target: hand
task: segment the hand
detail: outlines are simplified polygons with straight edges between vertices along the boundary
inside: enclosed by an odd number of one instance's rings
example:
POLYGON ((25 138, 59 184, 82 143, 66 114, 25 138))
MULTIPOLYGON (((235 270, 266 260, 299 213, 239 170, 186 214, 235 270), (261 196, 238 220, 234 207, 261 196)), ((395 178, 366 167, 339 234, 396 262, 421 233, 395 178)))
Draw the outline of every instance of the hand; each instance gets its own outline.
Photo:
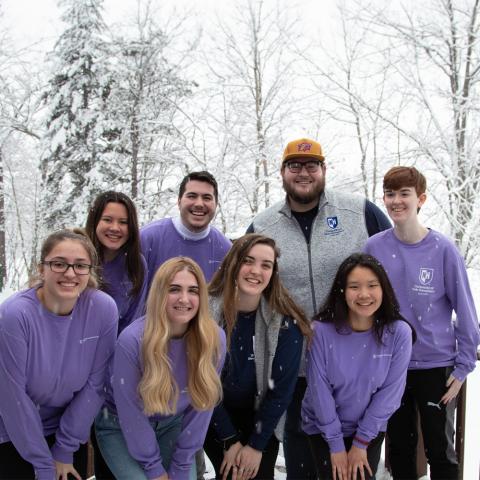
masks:
POLYGON ((161 477, 156 477, 153 479, 151 480, 169 480, 168 478, 168 474, 166 473, 160 476, 161 477))
POLYGON ((251 447, 248 445, 244 445, 239 451, 236 457, 236 464, 238 467, 237 480, 247 480, 253 478, 257 475, 262 457, 262 452, 251 447))
POLYGON ((452 375, 450 375, 446 383, 447 391, 443 396, 440 401, 440 403, 448 404, 451 401, 456 398, 464 382, 459 380, 452 375))
POLYGON ((347 471, 348 463, 346 450, 334 453, 330 453, 331 462, 332 468, 332 476, 333 480, 347 480, 347 471))
POLYGON ((354 445, 353 444, 348 454, 348 479, 357 480, 357 469, 359 473, 361 480, 365 479, 364 469, 366 468, 371 477, 373 474, 367 459, 367 451, 354 445))
POLYGON ((238 470, 236 466, 236 458, 237 454, 242 447, 242 444, 238 441, 229 447, 229 449, 224 451, 224 455, 222 463, 220 467, 220 474, 223 474, 222 480, 226 480, 231 469, 232 471, 232 480, 237 480, 237 474, 238 470))
POLYGON ((81 477, 74 467, 73 464, 68 464, 56 461, 55 462, 56 476, 56 480, 68 480, 68 474, 70 474, 76 478, 78 480, 82 480, 81 477))

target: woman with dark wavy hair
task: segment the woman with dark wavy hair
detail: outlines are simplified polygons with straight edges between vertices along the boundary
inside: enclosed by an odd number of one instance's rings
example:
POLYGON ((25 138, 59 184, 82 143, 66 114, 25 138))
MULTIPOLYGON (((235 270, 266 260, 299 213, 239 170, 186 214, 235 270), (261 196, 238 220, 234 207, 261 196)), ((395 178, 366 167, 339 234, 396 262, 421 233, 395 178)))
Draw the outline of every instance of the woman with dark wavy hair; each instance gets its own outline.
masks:
MULTIPOLYGON (((99 266, 100 288, 112 297, 117 305, 119 315, 118 334, 134 320, 144 314, 147 291, 147 269, 146 262, 140 250, 140 241, 139 228, 136 208, 132 200, 122 192, 106 191, 97 196, 88 213, 85 229, 87 235, 95 247, 99 258, 99 266)), ((114 478, 103 459, 97 443, 93 429, 91 439, 94 452, 95 475, 97 480, 109 480, 114 478)))
POLYGON ((112 191, 107 191, 98 195, 89 211, 85 229, 88 236, 97 250, 100 262, 100 288, 110 295, 116 302, 119 312, 119 333, 135 319, 144 314, 147 291, 146 273, 147 269, 146 262, 140 250, 140 239, 137 212, 133 201, 124 193, 112 191))
POLYGON ((413 330, 401 315, 398 303, 386 272, 378 261, 370 255, 359 253, 348 257, 340 266, 323 310, 315 317, 313 342, 307 356, 307 388, 302 406, 303 427, 308 436, 319 479, 357 479, 357 474, 360 478, 370 479, 375 476, 388 419, 399 406, 405 384, 408 365, 411 353, 413 330))
POLYGON ((303 312, 294 302, 280 281, 278 271, 279 251, 273 239, 257 234, 248 234, 235 241, 209 285, 210 302, 215 320, 226 329, 228 352, 222 376, 224 401, 215 409, 204 447, 215 468, 217 478, 234 476, 238 480, 274 478, 274 468, 280 442, 283 437, 284 413, 291 399, 296 382, 302 352, 303 338, 311 335, 310 326, 303 312))

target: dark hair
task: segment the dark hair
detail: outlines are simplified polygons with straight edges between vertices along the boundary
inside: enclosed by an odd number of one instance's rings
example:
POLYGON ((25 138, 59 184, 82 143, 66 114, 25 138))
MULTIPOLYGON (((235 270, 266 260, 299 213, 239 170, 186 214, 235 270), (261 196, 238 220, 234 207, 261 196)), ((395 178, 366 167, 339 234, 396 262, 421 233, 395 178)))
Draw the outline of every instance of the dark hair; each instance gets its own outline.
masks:
POLYGON ((181 198, 185 192, 186 188, 186 184, 190 181, 196 181, 205 182, 213 186, 215 200, 218 204, 218 186, 216 181, 212 174, 206 171, 199 171, 197 172, 192 172, 186 175, 182 180, 180 184, 179 189, 178 198, 181 198))
MULTIPOLYGON (((314 316, 314 320, 318 320, 324 322, 334 323, 338 332, 342 334, 348 321, 348 313, 349 309, 346 302, 345 293, 348 276, 355 267, 362 267, 370 269, 378 278, 383 295, 381 305, 374 315, 374 323, 373 328, 375 337, 379 343, 382 343, 382 337, 385 327, 387 327, 397 320, 401 320, 406 321, 400 313, 400 308, 392 286, 386 273, 383 267, 379 261, 371 255, 363 253, 354 253, 344 260, 338 269, 329 295, 322 309, 318 314, 314 316)), ((415 339, 415 333, 411 326, 413 338, 415 339)))
POLYGON ((85 229, 87 234, 97 251, 101 262, 104 260, 104 247, 98 239, 96 232, 97 226, 108 203, 120 203, 126 207, 128 219, 128 239, 124 247, 126 254, 126 263, 128 276, 132 284, 132 288, 128 295, 135 296, 141 291, 145 273, 141 260, 140 245, 140 238, 137 213, 134 203, 128 196, 120 192, 108 191, 100 194, 96 197, 92 206, 89 210, 85 229))
POLYGON ((263 294, 272 310, 281 314, 295 319, 297 324, 304 336, 310 339, 312 335, 311 326, 302 309, 297 305, 281 282, 279 277, 278 266, 279 250, 273 239, 259 234, 246 234, 233 242, 232 247, 224 258, 220 267, 214 275, 209 285, 209 294, 213 296, 222 297, 223 301, 223 312, 226 325, 227 340, 228 344, 235 325, 238 311, 236 288, 238 273, 252 247, 259 243, 270 246, 274 252, 274 261, 272 277, 263 294))
MULTIPOLYGON (((61 242, 69 240, 79 242, 84 248, 89 256, 92 267, 89 276, 88 287, 97 288, 98 282, 96 274, 96 270, 98 266, 98 256, 94 246, 87 236, 79 229, 69 230, 68 228, 51 233, 43 242, 40 251, 39 268, 53 249, 61 242)), ((42 281, 39 274, 37 273, 30 278, 29 283, 30 286, 34 286, 42 284, 42 281)))
POLYGON ((397 166, 390 168, 384 176, 383 185, 383 190, 398 190, 404 187, 414 187, 417 195, 418 196, 426 192, 426 177, 414 167, 397 166))

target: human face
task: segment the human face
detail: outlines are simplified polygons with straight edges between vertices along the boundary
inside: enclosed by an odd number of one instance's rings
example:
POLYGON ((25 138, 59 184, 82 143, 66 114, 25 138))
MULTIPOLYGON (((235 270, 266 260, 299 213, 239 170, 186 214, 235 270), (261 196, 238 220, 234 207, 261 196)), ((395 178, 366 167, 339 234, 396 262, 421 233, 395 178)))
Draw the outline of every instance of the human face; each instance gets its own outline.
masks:
POLYGON ((384 203, 388 214, 396 226, 397 225, 401 225, 412 221, 416 221, 418 214, 418 210, 424 203, 426 199, 426 194, 424 193, 418 196, 414 187, 403 187, 397 190, 392 190, 388 189, 384 191, 384 203))
POLYGON ((196 180, 192 180, 187 182, 184 193, 178 201, 178 205, 182 222, 186 228, 193 232, 199 232, 205 230, 214 217, 216 209, 216 203, 213 185, 206 182, 196 180))
POLYGON ((166 307, 167 316, 173 336, 182 336, 187 330, 189 322, 197 315, 199 307, 199 288, 197 279, 189 270, 181 270, 175 274, 169 286, 166 307))
POLYGON ((345 293, 345 298, 349 311, 349 316, 348 320, 351 327, 355 330, 366 330, 372 327, 374 318, 374 314, 381 306, 383 295, 382 289, 377 275, 368 267, 357 266, 351 271, 347 277, 345 293))
POLYGON ((127 242, 129 237, 128 218, 128 213, 126 207, 122 203, 112 202, 108 202, 105 208, 96 227, 96 233, 98 240, 104 248, 103 253, 104 260, 111 260, 116 256, 123 245, 127 242))
POLYGON ((263 292, 267 287, 272 277, 275 259, 275 254, 273 248, 269 245, 258 243, 253 246, 245 257, 238 273, 237 280, 240 310, 251 311, 257 307, 263 292))
MULTIPOLYGON (((316 172, 310 172, 304 167, 297 173, 292 173, 284 163, 281 172, 283 183, 283 187, 288 196, 291 208, 295 211, 305 211, 309 210, 317 205, 320 197, 325 187, 325 176, 326 168, 323 161, 316 172)), ((309 161, 317 160, 313 158, 303 157, 288 160, 304 164, 309 161)))
MULTIPOLYGON (((40 299, 46 308, 54 313, 61 315, 66 315, 71 312, 80 293, 84 291, 89 281, 90 275, 80 275, 76 274, 73 268, 69 268, 63 273, 57 273, 52 271, 48 265, 40 265, 39 269, 44 283, 37 293, 40 299)), ((46 262, 57 260, 71 264, 91 264, 91 259, 88 253, 79 241, 67 239, 60 242, 47 254, 44 260, 46 262)))

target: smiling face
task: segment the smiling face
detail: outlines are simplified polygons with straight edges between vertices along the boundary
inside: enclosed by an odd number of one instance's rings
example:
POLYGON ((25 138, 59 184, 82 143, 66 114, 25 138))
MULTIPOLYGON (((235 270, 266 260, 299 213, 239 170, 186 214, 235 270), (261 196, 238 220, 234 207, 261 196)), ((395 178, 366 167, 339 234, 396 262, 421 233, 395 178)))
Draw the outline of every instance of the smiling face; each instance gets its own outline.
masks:
POLYGON ((409 223, 417 221, 418 210, 424 203, 426 199, 426 193, 419 194, 418 196, 414 187, 403 187, 397 190, 389 189, 384 189, 384 203, 389 216, 395 225, 405 225, 409 223))
POLYGON ((103 258, 108 261, 114 258, 118 253, 121 248, 127 242, 129 237, 128 218, 128 213, 126 207, 121 203, 113 202, 109 202, 105 207, 99 220, 95 231, 98 241, 103 245, 103 258))
POLYGON ((182 222, 184 226, 193 232, 199 232, 205 230, 210 222, 212 221, 215 215, 216 205, 214 186, 206 182, 195 180, 191 180, 186 183, 184 192, 182 196, 178 201, 178 205, 182 222))
POLYGON ((246 311, 255 309, 259 302, 262 294, 269 284, 273 271, 275 259, 275 254, 273 248, 267 244, 256 243, 249 251, 245 257, 238 273, 237 280, 239 309, 246 311))
POLYGON ((377 275, 368 267, 357 266, 350 271, 347 277, 345 292, 345 299, 349 310, 348 319, 350 326, 355 330, 366 330, 372 327, 374 319, 374 314, 381 306, 383 295, 382 289, 377 275))
MULTIPOLYGON (((290 171, 285 163, 282 167, 281 174, 283 183, 283 187, 288 196, 289 202, 292 210, 301 212, 310 210, 318 204, 319 199, 325 188, 325 176, 326 168, 323 162, 316 172, 308 172, 304 166, 297 174, 290 171)), ((303 164, 311 160, 317 160, 314 158, 303 157, 290 159, 303 164)))
POLYGON ((199 308, 199 286, 195 275, 189 271, 184 269, 176 273, 172 279, 168 288, 166 307, 166 312, 172 334, 175 337, 183 336, 187 329, 190 321, 197 315, 199 308))
MULTIPOLYGON (((46 308, 54 313, 61 315, 65 315, 71 312, 80 293, 84 291, 87 286, 89 279, 89 275, 77 275, 71 266, 63 273, 57 273, 52 271, 48 265, 40 265, 39 269, 43 280, 42 286, 38 291, 38 296, 46 308)), ((91 259, 83 245, 78 241, 68 239, 57 243, 45 257, 45 262, 55 261, 56 260, 72 264, 92 264, 91 259)))

